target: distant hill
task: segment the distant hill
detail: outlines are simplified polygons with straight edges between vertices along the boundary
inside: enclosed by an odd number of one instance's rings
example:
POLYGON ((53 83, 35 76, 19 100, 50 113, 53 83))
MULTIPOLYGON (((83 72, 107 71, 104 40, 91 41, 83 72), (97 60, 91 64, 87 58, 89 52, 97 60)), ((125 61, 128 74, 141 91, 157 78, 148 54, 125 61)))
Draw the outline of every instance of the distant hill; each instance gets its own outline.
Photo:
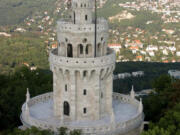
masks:
POLYGON ((0 0, 0 25, 12 25, 22 23, 26 17, 27 18, 29 16, 38 12, 42 12, 46 10, 46 11, 51 10, 53 10, 54 5, 57 0, 0 0))

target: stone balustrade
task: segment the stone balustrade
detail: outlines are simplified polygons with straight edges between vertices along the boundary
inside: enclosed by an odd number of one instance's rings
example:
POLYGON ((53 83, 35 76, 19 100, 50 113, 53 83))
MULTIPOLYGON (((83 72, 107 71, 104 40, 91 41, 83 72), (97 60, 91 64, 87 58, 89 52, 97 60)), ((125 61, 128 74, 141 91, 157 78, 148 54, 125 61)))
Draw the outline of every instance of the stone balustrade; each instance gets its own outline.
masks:
MULTIPOLYGON (((77 24, 73 24, 72 21, 62 20, 62 19, 58 21, 57 24, 58 24, 57 26, 57 30, 61 32, 70 32, 79 33, 90 32, 94 32, 95 27, 93 23, 91 24, 85 24, 81 25, 77 24)), ((108 30, 108 24, 106 20, 101 18, 102 19, 98 19, 97 22, 97 32, 109 31, 108 30)))
POLYGON ((57 49, 53 49, 55 50, 52 50, 49 57, 51 71, 53 67, 51 66, 56 65, 59 67, 66 67, 74 69, 78 68, 78 69, 82 68, 83 69, 88 68, 92 68, 105 67, 110 65, 114 65, 114 62, 116 58, 115 53, 111 50, 109 50, 109 52, 106 56, 91 58, 75 58, 60 56, 58 56, 57 51, 57 49))
MULTIPOLYGON (((108 123, 106 123, 94 126, 93 125, 83 126, 74 126, 70 125, 67 123, 50 123, 47 121, 40 120, 35 118, 32 116, 31 115, 27 116, 25 115, 25 102, 22 107, 22 111, 21 120, 24 125, 26 125, 26 127, 30 127, 33 126, 33 125, 42 129, 49 129, 55 131, 60 127, 67 127, 72 130, 75 129, 80 129, 86 135, 94 133, 98 133, 103 135, 112 133, 112 131, 114 135, 116 132, 120 134, 120 133, 124 133, 128 131, 132 130, 141 126, 142 122, 143 122, 144 116, 143 112, 139 112, 135 117, 129 120, 122 122, 123 121, 116 122, 116 123, 112 128, 112 125, 108 123), (28 122, 27 120, 26 122, 27 118, 28 116, 28 122)), ((116 100, 120 100, 121 102, 133 104, 134 106, 138 108, 139 102, 138 100, 134 99, 133 100, 130 96, 117 93, 113 93, 113 99, 116 100)), ((50 93, 42 94, 42 95, 31 98, 29 102, 28 101, 28 106, 30 107, 39 102, 43 102, 53 98, 53 94, 51 91, 50 93)))

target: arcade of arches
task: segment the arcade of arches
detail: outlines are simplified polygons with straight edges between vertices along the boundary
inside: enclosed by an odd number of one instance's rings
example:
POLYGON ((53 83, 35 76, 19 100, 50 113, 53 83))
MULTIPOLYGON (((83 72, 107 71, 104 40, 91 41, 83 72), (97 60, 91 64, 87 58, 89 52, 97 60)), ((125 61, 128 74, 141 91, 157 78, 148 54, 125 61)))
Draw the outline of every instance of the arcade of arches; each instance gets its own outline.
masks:
MULTIPOLYGON (((77 57, 81 58, 86 57, 93 57, 94 55, 94 50, 92 44, 79 44, 76 46, 74 46, 71 44, 70 43, 66 44, 63 42, 61 43, 59 43, 58 48, 59 52, 58 50, 58 54, 61 56, 72 57, 77 57)), ((98 43, 96 47, 96 53, 98 57, 103 56, 106 54, 106 46, 104 42, 104 44, 100 43, 98 43)))

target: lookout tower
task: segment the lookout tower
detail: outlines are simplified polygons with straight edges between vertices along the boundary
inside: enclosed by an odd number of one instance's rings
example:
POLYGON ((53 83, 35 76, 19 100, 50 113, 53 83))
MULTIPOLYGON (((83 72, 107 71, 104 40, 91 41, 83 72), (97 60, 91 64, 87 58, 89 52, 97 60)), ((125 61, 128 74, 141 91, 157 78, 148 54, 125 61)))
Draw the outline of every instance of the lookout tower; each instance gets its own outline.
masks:
POLYGON ((108 24, 106 20, 101 18, 93 18, 93 0, 72 0, 71 5, 71 17, 67 19, 60 19, 57 23, 57 30, 58 48, 51 51, 49 56, 50 68, 53 73, 53 92, 37 96, 27 100, 22 107, 22 111, 21 120, 24 126, 27 127, 35 126, 44 129, 50 129, 54 131, 61 127, 67 127, 70 129, 81 129, 83 134, 84 135, 139 135, 142 128, 144 116, 143 115, 143 107, 142 102, 135 99, 134 95, 131 91, 131 96, 112 92, 113 88, 113 71, 115 67, 115 59, 116 57, 114 51, 107 47, 108 31, 108 24))
POLYGON ((97 120, 101 118, 106 115, 110 115, 112 111, 112 75, 115 65, 115 55, 113 51, 107 49, 108 27, 106 20, 102 19, 97 19, 97 30, 98 36, 94 37, 95 29, 95 23, 92 18, 93 14, 93 4, 92 0, 73 0, 72 3, 72 15, 71 19, 67 20, 59 20, 57 28, 58 42, 59 44, 58 49, 58 53, 56 53, 56 57, 60 58, 60 65, 50 59, 51 70, 53 71, 54 81, 54 114, 60 118, 66 121, 67 119, 71 121, 78 120, 97 120), (95 46, 95 37, 97 43, 95 46), (97 55, 95 57, 95 50, 97 55))

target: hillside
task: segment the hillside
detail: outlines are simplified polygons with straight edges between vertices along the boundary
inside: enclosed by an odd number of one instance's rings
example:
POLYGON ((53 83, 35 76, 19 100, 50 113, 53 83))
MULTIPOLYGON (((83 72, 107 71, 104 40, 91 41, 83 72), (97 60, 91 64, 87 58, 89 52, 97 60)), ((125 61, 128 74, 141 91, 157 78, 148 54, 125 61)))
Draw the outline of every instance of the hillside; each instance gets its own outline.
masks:
POLYGON ((57 0, 0 0, 0 25, 13 25, 21 23, 29 16, 31 16, 35 14, 40 13, 46 10, 49 11, 53 10, 54 5, 56 1, 57 0))
MULTIPOLYGON (((178 23, 178 15, 174 10, 178 10, 173 3, 169 3, 162 5, 159 2, 157 7, 153 7, 156 2, 150 2, 147 0, 140 1, 136 0, 135 1, 129 0, 105 0, 102 5, 98 2, 98 11, 97 15, 104 17, 109 20, 109 37, 108 44, 119 44, 120 48, 117 54, 117 61, 123 62, 130 61, 139 61, 162 62, 180 62, 180 24, 180 20, 178 23), (160 10, 161 8, 168 11, 168 13, 173 10, 174 14, 167 15, 160 10), (165 8, 169 5, 169 9, 165 8)), ((52 45, 57 46, 56 33, 56 22, 59 18, 68 16, 67 3, 63 0, 0 0, 0 48, 2 56, 0 59, 0 68, 1 72, 6 73, 10 71, 14 71, 15 68, 22 65, 22 63, 26 63, 31 66, 42 68, 48 68, 48 50, 52 48, 52 45), (14 52, 19 52, 15 54, 14 52)))

